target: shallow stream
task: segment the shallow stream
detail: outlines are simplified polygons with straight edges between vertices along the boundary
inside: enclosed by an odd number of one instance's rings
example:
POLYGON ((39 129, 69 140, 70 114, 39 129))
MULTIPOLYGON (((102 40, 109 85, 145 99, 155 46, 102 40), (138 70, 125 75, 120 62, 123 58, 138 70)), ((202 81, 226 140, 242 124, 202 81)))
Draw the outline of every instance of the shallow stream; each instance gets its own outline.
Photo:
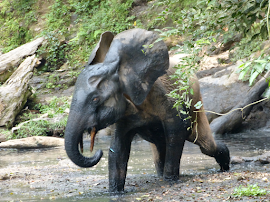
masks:
MULTIPOLYGON (((96 137, 95 145, 95 149, 103 149, 104 155, 98 165, 90 169, 79 168, 70 162, 65 153, 64 148, 20 150, 14 149, 0 149, 0 176, 2 176, 2 180, 0 180, 0 201, 52 201, 113 201, 114 199, 108 195, 108 154, 110 138, 109 136, 96 137)), ((162 182, 156 175, 150 147, 149 143, 136 137, 132 144, 131 154, 128 166, 128 175, 126 181, 126 185, 127 197, 133 194, 137 194, 144 191, 150 190, 157 186, 162 182)), ((226 143, 230 150, 231 156, 256 156, 270 150, 270 131, 252 131, 243 133, 233 134, 215 138, 226 143)), ((213 173, 218 171, 219 167, 213 158, 203 155, 200 151, 199 147, 191 143, 186 142, 183 155, 181 161, 181 167, 180 171, 182 176, 191 176, 206 173, 213 173)), ((251 164, 231 165, 231 171, 254 170, 265 169, 262 166, 251 164)), ((85 149, 90 147, 89 139, 84 145, 85 149)), ((87 150, 85 155, 92 155, 87 150)))

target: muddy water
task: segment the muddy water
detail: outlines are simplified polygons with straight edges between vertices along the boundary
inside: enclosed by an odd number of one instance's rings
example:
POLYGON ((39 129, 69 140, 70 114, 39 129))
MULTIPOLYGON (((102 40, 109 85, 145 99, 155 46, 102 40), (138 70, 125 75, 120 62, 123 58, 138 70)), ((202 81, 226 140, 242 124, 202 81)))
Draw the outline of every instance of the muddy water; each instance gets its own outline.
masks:
MULTIPOLYGON (((95 149, 101 148, 104 152, 101 162, 95 167, 88 169, 78 168, 70 162, 65 153, 64 148, 23 150, 11 149, 4 149, 0 150, 0 178, 2 175, 2 180, 0 180, 0 201, 41 201, 108 201, 116 200, 107 194, 108 187, 108 159, 107 155, 109 148, 110 137, 97 137, 95 144, 95 149)), ((125 188, 127 191, 126 197, 135 194, 152 189, 162 182, 156 175, 150 147, 148 142, 137 138, 133 141, 128 168, 128 174, 125 188)), ((255 156, 270 150, 270 131, 252 131, 247 133, 233 134, 215 138, 224 142, 228 145, 232 156, 255 156)), ((201 154, 200 149, 194 144, 187 142, 185 146, 183 155, 181 161, 181 174, 185 176, 190 176, 203 173, 215 173, 219 168, 214 159, 201 154)), ((253 164, 231 166, 232 171, 250 170, 254 169, 259 170, 264 168, 253 164)), ((85 149, 90 147, 89 141, 85 141, 85 149)), ((85 155, 91 155, 90 151, 86 151, 85 155)))

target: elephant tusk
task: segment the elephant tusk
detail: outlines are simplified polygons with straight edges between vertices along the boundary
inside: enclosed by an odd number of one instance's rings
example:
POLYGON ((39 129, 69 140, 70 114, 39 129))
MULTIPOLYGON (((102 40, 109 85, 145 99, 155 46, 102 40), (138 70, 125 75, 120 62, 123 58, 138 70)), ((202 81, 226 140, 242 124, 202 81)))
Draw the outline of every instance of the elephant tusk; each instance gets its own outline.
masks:
POLYGON ((93 150, 95 137, 96 135, 96 129, 97 128, 93 127, 90 134, 91 136, 91 140, 90 149, 91 153, 93 150))
POLYGON ((81 153, 83 153, 83 135, 79 143, 81 153))

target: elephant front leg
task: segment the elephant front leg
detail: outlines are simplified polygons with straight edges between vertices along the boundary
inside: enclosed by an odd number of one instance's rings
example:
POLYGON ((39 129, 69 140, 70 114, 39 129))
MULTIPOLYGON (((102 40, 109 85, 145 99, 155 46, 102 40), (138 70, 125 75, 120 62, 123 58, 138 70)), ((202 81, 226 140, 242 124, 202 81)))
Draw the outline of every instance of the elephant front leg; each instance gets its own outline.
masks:
POLYGON ((185 140, 181 139, 183 138, 175 137, 171 137, 169 141, 168 139, 166 150, 166 154, 164 170, 163 178, 166 180, 172 180, 174 181, 179 180, 180 161, 182 154, 185 140))
POLYGON ((132 137, 128 136, 123 137, 123 136, 117 134, 112 137, 111 146, 109 150, 109 191, 118 193, 124 191, 124 188, 127 170, 127 166, 129 158, 131 145, 132 137))

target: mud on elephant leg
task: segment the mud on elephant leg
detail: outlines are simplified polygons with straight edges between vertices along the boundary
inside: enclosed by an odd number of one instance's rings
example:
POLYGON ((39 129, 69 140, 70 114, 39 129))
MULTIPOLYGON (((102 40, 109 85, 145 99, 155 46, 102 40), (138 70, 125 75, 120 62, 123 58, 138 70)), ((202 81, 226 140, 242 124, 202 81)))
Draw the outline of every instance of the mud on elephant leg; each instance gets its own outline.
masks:
POLYGON ((164 170, 163 176, 164 180, 169 181, 175 181, 179 180, 180 162, 181 157, 182 155, 184 144, 185 141, 173 141, 175 138, 170 138, 173 140, 171 141, 168 141, 166 148, 166 154, 164 170))
POLYGON ((130 154, 131 144, 133 138, 135 134, 134 133, 130 133, 125 135, 124 134, 120 134, 119 130, 115 130, 115 134, 112 136, 111 145, 111 146, 109 150, 109 191, 112 192, 116 193, 123 192, 124 190, 125 181, 127 172, 127 166, 130 154))
POLYGON ((165 142, 162 142, 158 144, 151 143, 151 147, 153 155, 154 162, 157 173, 159 177, 161 177, 163 176, 165 161, 166 150, 166 146, 165 142))

